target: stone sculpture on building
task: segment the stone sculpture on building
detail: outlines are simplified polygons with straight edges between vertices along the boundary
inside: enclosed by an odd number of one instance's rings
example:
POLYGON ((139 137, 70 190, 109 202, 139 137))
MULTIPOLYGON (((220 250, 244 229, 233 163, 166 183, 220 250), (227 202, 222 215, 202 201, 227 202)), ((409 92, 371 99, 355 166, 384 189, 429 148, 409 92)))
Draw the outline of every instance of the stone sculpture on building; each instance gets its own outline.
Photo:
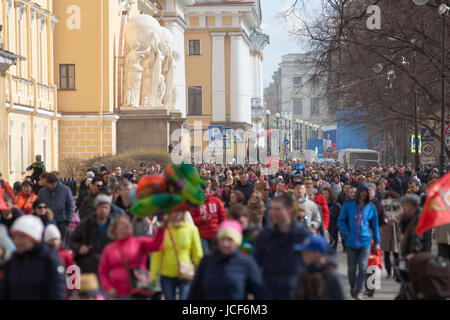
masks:
POLYGON ((131 19, 127 25, 125 31, 125 54, 124 83, 123 88, 124 92, 123 105, 147 108, 167 108, 170 110, 175 109, 176 99, 175 70, 175 61, 179 60, 179 55, 175 50, 175 46, 173 37, 169 30, 160 26, 157 20, 149 15, 141 14, 131 19))

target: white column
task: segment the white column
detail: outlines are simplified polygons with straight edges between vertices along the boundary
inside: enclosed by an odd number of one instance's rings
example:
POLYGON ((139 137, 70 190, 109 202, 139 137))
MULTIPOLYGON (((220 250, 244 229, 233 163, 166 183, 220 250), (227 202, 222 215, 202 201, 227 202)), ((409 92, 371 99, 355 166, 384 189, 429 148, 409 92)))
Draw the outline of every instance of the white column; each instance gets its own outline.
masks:
POLYGON ((187 116, 186 115, 186 89, 185 66, 185 59, 184 36, 184 27, 175 21, 165 21, 165 26, 169 29, 173 36, 175 41, 176 49, 181 59, 176 62, 175 75, 175 80, 177 87, 177 94, 176 109, 182 112, 183 117, 187 116))
POLYGON ((225 84, 225 44, 224 42, 226 33, 211 33, 212 39, 212 122, 222 121, 226 121, 225 84))
POLYGON ((244 42, 243 35, 240 33, 230 33, 231 39, 230 75, 230 117, 232 122, 244 122, 251 123, 251 89, 247 90, 251 85, 251 80, 250 76, 251 68, 248 50, 245 50, 246 46, 244 42), (248 82, 246 83, 246 78, 248 82))

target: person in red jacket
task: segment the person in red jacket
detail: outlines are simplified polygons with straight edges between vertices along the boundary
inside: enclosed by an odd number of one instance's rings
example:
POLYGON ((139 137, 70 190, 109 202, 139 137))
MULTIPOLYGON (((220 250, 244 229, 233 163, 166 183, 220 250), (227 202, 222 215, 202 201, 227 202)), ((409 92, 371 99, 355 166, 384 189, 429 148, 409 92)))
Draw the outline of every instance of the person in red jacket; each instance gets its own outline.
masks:
MULTIPOLYGON (((329 210, 328 206, 327 201, 323 195, 319 193, 316 193, 314 198, 314 202, 321 208, 323 224, 325 229, 328 230, 329 224, 329 210)), ((309 177, 304 179, 304 183, 306 187, 307 190, 313 188, 313 181, 309 177)))
POLYGON ((145 236, 137 237, 133 237, 133 226, 128 215, 118 215, 108 228, 108 236, 115 241, 106 246, 102 253, 98 268, 98 272, 101 286, 106 294, 113 299, 127 299, 131 298, 138 299, 147 299, 146 295, 141 292, 133 292, 130 283, 129 270, 132 269, 148 270, 146 263, 149 253, 162 250, 165 236, 165 229, 168 223, 168 215, 165 215, 163 220, 154 236, 150 237, 145 236))
POLYGON ((12 197, 13 199, 15 196, 15 195, 12 188, 11 187, 8 182, 4 181, 2 177, 2 173, 0 171, 0 189, 4 190, 3 191, 3 193, 5 193, 12 197))
POLYGON ((200 235, 203 251, 205 255, 209 253, 211 249, 212 242, 216 235, 217 230, 220 223, 227 220, 226 212, 223 205, 221 200, 213 195, 208 184, 204 189, 205 202, 198 207, 190 210, 191 215, 195 225, 198 227, 200 235))

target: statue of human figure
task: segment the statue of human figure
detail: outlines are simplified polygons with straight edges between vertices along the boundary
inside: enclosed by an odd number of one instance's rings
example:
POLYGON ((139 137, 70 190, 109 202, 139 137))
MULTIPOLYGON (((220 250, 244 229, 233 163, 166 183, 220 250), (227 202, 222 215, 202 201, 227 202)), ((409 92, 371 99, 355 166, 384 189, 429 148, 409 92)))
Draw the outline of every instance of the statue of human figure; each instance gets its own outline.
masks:
POLYGON ((125 68, 124 91, 124 98, 123 105, 139 106, 140 91, 142 74, 143 70, 141 63, 143 58, 149 50, 149 48, 139 51, 141 45, 137 40, 132 48, 126 56, 124 63, 125 68))
POLYGON ((159 49, 159 38, 156 32, 152 32, 152 39, 149 52, 147 54, 144 58, 143 65, 143 70, 141 90, 141 105, 147 108, 154 107, 158 107, 162 104, 158 97, 160 94, 161 88, 160 90, 161 73, 162 55, 159 49))
POLYGON ((179 58, 179 54, 171 49, 173 48, 168 47, 168 52, 165 56, 162 65, 162 73, 164 76, 166 91, 162 103, 170 110, 174 110, 176 105, 177 94, 177 90, 175 80, 175 63, 179 58))

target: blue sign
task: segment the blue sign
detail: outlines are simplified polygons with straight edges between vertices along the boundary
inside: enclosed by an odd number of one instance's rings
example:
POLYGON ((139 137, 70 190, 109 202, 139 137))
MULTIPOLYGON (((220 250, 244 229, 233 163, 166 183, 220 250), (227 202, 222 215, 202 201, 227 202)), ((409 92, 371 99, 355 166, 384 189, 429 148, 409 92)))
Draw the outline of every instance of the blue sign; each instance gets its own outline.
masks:
POLYGON ((245 143, 244 136, 244 132, 242 131, 235 131, 233 135, 234 137, 235 142, 238 144, 243 144, 245 143))
POLYGON ((289 145, 289 140, 285 139, 287 140, 284 140, 284 144, 287 145, 289 145))
POLYGON ((209 141, 213 141, 222 140, 222 136, 223 127, 221 126, 209 126, 208 129, 209 141))
POLYGON ((308 139, 308 150, 312 150, 315 151, 317 147, 318 152, 317 154, 318 158, 324 158, 324 144, 322 139, 308 139))
POLYGON ((231 128, 225 128, 225 150, 227 151, 231 151, 232 149, 232 139, 231 128))
POLYGON ((431 135, 430 131, 426 128, 421 128, 421 132, 420 136, 422 137, 422 142, 434 142, 434 136, 431 135))

